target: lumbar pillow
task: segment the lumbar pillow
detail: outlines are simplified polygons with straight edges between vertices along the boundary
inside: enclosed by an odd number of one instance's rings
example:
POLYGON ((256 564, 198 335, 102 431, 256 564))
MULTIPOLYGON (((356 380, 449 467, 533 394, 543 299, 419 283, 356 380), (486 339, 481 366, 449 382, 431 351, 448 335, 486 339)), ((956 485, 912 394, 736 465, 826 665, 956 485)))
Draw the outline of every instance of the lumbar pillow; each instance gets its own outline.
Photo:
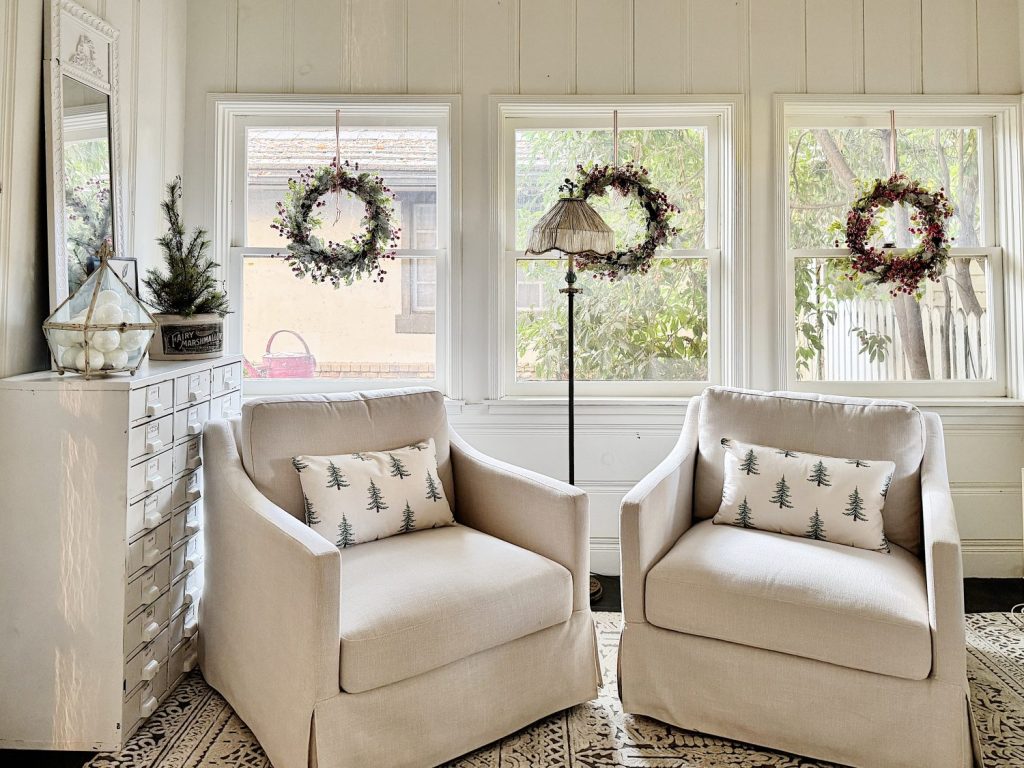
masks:
POLYGON ((412 531, 456 524, 438 475, 434 441, 429 441, 381 452, 362 452, 332 456, 297 456, 292 459, 293 466, 299 474, 304 500, 306 524, 341 548, 412 531))
POLYGON ((725 449, 725 481, 721 505, 712 522, 781 533, 889 553, 890 548, 883 529, 882 510, 895 467, 891 461, 836 458, 750 444, 724 438, 720 441, 725 449))

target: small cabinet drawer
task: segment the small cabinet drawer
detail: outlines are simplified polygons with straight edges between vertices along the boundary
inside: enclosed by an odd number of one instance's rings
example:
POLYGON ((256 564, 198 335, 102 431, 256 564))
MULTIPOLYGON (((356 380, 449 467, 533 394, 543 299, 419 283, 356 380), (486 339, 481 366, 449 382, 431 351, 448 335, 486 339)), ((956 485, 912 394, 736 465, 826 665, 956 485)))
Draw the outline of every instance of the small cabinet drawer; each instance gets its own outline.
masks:
POLYGON ((169 485, 131 505, 128 512, 127 523, 127 534, 130 541, 143 532, 152 530, 171 519, 171 488, 169 485))
POLYGON ((236 362, 231 364, 217 367, 213 369, 213 376, 212 393, 215 395, 240 388, 242 369, 241 362, 236 362))
POLYGON ((180 578, 170 589, 170 604, 169 608, 170 614, 173 618, 181 609, 197 606, 201 597, 203 580, 203 567, 188 573, 185 578, 180 578))
POLYGON ((198 606, 194 605, 189 607, 171 620, 169 626, 169 644, 172 649, 176 649, 182 641, 195 638, 198 632, 198 606))
POLYGON ((172 452, 168 450, 161 454, 143 461, 131 467, 128 473, 128 498, 133 501, 145 494, 150 493, 163 487, 170 483, 173 475, 172 452))
POLYGON ((200 442, 201 438, 197 436, 187 441, 175 446, 173 450, 173 472, 175 477, 180 476, 183 472, 196 469, 202 466, 202 460, 200 446, 200 442))
POLYGON ((129 420, 133 423, 142 419, 158 417, 171 413, 174 407, 174 380, 168 380, 137 389, 132 391, 129 398, 129 420))
POLYGON ((199 469, 181 476, 174 481, 172 488, 172 508, 175 510, 200 500, 203 494, 203 470, 199 469))
POLYGON ((170 558, 166 556, 153 567, 146 571, 129 583, 126 589, 125 614, 127 616, 144 606, 152 605, 167 588, 170 583, 170 558))
POLYGON ((235 391, 213 398, 211 402, 210 415, 210 419, 229 419, 239 415, 241 411, 241 391, 235 391))
POLYGON ((178 546, 172 551, 171 562, 171 579, 174 583, 182 574, 189 573, 199 568, 203 561, 203 547, 202 534, 199 533, 178 546))
POLYGON ((170 538, 170 521, 160 525, 155 529, 130 544, 128 548, 128 575, 133 575, 145 568, 153 566, 169 552, 171 547, 170 538))
POLYGON ((176 546, 180 542, 198 532, 202 526, 202 502, 196 502, 174 513, 172 520, 171 534, 172 546, 176 546))
POLYGON ((169 647, 169 631, 165 628, 154 641, 145 646, 134 655, 130 660, 125 663, 124 678, 125 692, 132 692, 141 682, 155 680, 161 669, 167 666, 169 647))
POLYGON ((154 604, 149 606, 141 613, 126 624, 124 631, 124 647, 127 657, 131 657, 137 648, 156 639, 161 630, 168 621, 169 616, 168 612, 169 596, 164 593, 154 604))
POLYGON ((187 439, 201 434, 203 426, 210 416, 210 402, 204 402, 195 405, 191 405, 176 412, 174 416, 174 441, 187 439))
POLYGON ((195 669, 198 664, 198 646, 196 638, 191 638, 181 643, 171 654, 168 664, 168 675, 169 681, 174 681, 180 676, 188 673, 195 669))
POLYGON ((168 415, 132 428, 129 433, 129 460, 135 460, 147 455, 156 454, 173 443, 173 415, 168 415))
POLYGON ((145 683, 127 697, 124 704, 122 716, 125 733, 130 733, 138 722, 152 715, 155 711, 168 686, 168 673, 165 665, 161 665, 161 668, 154 679, 145 683))
POLYGON ((208 399, 211 393, 211 370, 205 370, 177 378, 175 382, 175 405, 180 406, 190 403, 196 403, 208 399))

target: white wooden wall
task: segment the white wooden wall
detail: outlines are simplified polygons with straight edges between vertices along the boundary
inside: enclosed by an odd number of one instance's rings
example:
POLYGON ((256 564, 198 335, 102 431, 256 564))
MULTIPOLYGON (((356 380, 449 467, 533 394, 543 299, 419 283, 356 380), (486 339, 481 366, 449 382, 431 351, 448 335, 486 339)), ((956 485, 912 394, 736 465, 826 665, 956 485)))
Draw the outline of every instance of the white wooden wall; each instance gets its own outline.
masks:
MULTIPOLYGON (((42 44, 44 4, 42 0, 0 0, 0 275, 0 377, 45 367, 47 362, 40 326, 47 313, 47 244, 42 107, 42 44)), ((142 269, 160 257, 154 240, 163 228, 158 207, 164 182, 183 170, 184 124, 186 3, 176 0, 79 0, 80 4, 113 24, 120 31, 120 112, 122 144, 122 175, 128 242, 142 269)))
MULTIPOLYGON (((487 295, 492 272, 488 251, 488 94, 591 94, 742 93, 748 102, 748 189, 743 200, 749 224, 750 286, 775 285, 772 107, 773 93, 1021 93, 1021 15, 1017 0, 189 0, 185 137, 187 214, 195 222, 210 208, 213 189, 201 189, 210 139, 206 132, 205 99, 207 92, 454 93, 462 94, 463 254, 461 340, 466 404, 453 421, 480 448, 513 462, 564 477, 564 408, 487 404, 487 295)), ((1024 463, 1024 408, 944 406, 951 473, 969 574, 1022 575, 1020 470, 1024 463)), ((578 433, 578 479, 592 495, 595 568, 608 573, 617 569, 617 506, 621 495, 671 448, 682 419, 682 408, 583 406, 578 433)), ((753 295, 746 324, 751 334, 748 386, 775 388, 778 296, 753 295)))

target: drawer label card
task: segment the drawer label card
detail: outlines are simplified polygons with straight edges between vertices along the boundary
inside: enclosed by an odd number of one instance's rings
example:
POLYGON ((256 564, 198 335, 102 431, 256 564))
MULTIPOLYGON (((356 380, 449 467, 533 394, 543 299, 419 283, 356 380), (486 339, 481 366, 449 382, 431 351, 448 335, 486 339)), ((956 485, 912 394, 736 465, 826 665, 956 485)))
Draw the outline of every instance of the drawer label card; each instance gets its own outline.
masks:
POLYGON ((190 475, 187 482, 187 490, 193 490, 198 487, 198 475, 194 473, 195 474, 190 475))
POLYGON ((159 459, 151 459, 147 464, 146 473, 146 477, 150 479, 158 476, 159 470, 159 459))
POLYGON ((159 402, 160 398, 159 386, 152 386, 147 388, 146 401, 148 406, 159 402))
POLYGON ((187 422, 192 423, 198 422, 198 415, 199 411, 198 407, 193 407, 188 409, 187 416, 187 422))
POLYGON ((155 511, 158 503, 158 497, 154 495, 147 498, 144 503, 144 513, 148 514, 155 511))
POLYGON ((189 389, 194 391, 200 389, 200 376, 198 373, 190 375, 189 380, 189 389))
POLYGON ((157 422, 153 422, 148 425, 146 429, 146 433, 147 439, 154 439, 159 437, 160 430, 160 426, 157 422))
POLYGON ((199 444, 198 440, 194 440, 188 444, 187 449, 187 459, 190 460, 198 457, 199 453, 199 444))

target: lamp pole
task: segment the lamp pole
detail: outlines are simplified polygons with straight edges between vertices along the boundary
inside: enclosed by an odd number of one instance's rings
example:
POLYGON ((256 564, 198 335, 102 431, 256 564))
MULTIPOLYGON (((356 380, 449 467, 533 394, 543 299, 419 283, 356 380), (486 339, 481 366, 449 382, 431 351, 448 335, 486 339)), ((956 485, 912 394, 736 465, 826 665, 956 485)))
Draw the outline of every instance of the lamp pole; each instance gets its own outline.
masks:
POLYGON ((574 351, 574 296, 582 290, 576 287, 577 275, 574 268, 573 255, 567 255, 567 269, 565 277, 566 286, 560 289, 560 293, 566 294, 568 299, 567 313, 568 359, 568 481, 570 485, 575 485, 574 456, 575 429, 574 408, 574 382, 575 378, 574 351))

